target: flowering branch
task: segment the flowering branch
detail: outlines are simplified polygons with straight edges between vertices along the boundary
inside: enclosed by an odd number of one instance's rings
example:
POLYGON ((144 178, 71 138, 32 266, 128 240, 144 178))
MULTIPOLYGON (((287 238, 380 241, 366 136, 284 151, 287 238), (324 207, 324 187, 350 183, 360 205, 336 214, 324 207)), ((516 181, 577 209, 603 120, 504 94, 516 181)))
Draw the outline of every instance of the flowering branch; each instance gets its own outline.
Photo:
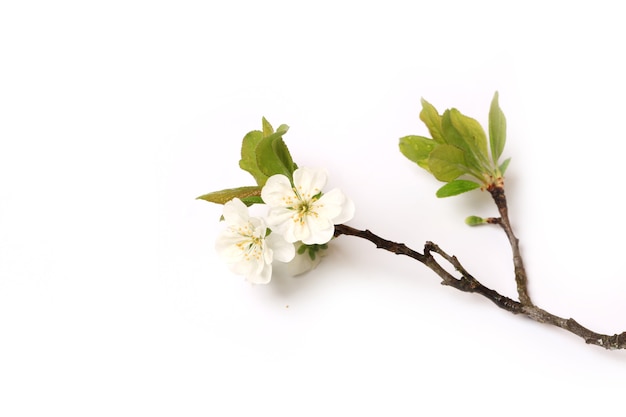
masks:
POLYGON ((405 255, 421 263, 437 274, 442 280, 442 284, 464 292, 479 294, 491 301, 500 308, 515 314, 522 314, 535 321, 556 326, 566 330, 584 339, 586 343, 603 347, 607 349, 626 349, 626 332, 610 336, 594 332, 581 325, 572 318, 566 319, 550 313, 532 304, 526 304, 520 301, 513 300, 482 284, 464 268, 455 256, 449 255, 433 242, 425 242, 424 253, 417 252, 403 244, 384 239, 368 230, 359 230, 343 224, 335 226, 335 237, 343 235, 358 237, 369 241, 375 244, 377 248, 385 250, 398 255, 405 255), (459 272, 461 276, 457 278, 447 271, 432 254, 439 255, 459 272))
POLYGON ((610 336, 590 331, 572 318, 566 319, 552 314, 534 305, 528 291, 528 281, 519 245, 510 222, 504 187, 504 174, 511 158, 500 162, 506 139, 506 120, 499 106, 496 92, 489 109, 489 137, 478 122, 453 108, 441 114, 428 101, 422 100, 421 117, 432 137, 412 135, 401 138, 399 145, 402 154, 445 184, 436 193, 437 197, 449 197, 477 189, 489 192, 499 212, 499 217, 483 218, 470 215, 466 220, 467 225, 496 224, 503 229, 511 245, 518 301, 511 299, 483 285, 463 267, 457 258, 448 254, 433 242, 426 242, 423 254, 403 244, 384 239, 368 230, 359 230, 346 225, 355 213, 354 203, 338 189, 324 191, 327 180, 326 170, 297 166, 282 138, 288 131, 288 125, 280 125, 276 130, 263 118, 262 129, 249 132, 243 139, 239 166, 251 174, 257 184, 227 189, 206 194, 197 198, 224 205, 223 218, 227 226, 217 239, 216 250, 234 273, 245 276, 252 284, 266 284, 270 282, 275 261, 288 263, 287 270, 294 276, 315 268, 328 248, 332 238, 344 235, 362 238, 389 252, 410 257, 428 267, 442 279, 442 284, 467 292, 480 294, 501 308, 514 314, 522 314, 533 320, 562 328, 584 339, 586 343, 610 349, 626 349, 626 332, 610 336), (255 204, 267 206, 267 215, 260 217, 249 216, 248 207, 255 204), (461 275, 456 276, 446 270, 434 254, 442 258, 461 275))

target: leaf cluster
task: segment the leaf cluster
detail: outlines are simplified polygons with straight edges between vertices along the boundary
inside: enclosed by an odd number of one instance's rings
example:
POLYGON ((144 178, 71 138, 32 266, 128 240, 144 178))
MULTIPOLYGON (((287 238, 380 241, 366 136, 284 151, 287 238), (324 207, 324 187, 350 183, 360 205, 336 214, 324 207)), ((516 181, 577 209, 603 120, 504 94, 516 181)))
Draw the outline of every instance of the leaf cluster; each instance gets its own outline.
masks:
POLYGON ((328 244, 311 244, 309 245, 303 244, 297 249, 297 254, 302 255, 307 252, 312 262, 316 259, 318 253, 328 249, 328 244))
POLYGON ((240 167, 251 174, 255 180, 257 185, 231 188, 202 195, 196 198, 215 203, 224 204, 234 198, 239 198, 248 206, 263 202, 261 198, 261 190, 269 177, 278 174, 284 175, 291 179, 294 172, 297 168, 283 139, 283 135, 288 131, 289 127, 285 124, 281 125, 275 130, 267 120, 262 118, 262 130, 254 130, 247 133, 242 140, 240 167))
POLYGON ((499 163, 506 140, 506 119, 498 104, 498 93, 495 92, 489 113, 489 141, 484 130, 478 121, 463 114, 455 108, 449 109, 440 114, 434 106, 425 100, 421 99, 422 107, 420 118, 428 128, 431 138, 415 135, 402 137, 399 144, 400 150, 407 158, 432 174, 436 179, 447 183, 437 191, 437 197, 448 197, 482 187, 487 188, 492 185, 501 182, 509 160, 499 163))

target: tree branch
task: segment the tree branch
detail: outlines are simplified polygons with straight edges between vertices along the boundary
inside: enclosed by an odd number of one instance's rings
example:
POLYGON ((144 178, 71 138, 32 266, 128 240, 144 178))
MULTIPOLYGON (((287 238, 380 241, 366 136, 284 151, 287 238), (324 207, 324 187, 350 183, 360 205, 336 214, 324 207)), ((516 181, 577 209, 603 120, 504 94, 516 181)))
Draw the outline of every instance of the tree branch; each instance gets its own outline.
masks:
MULTIPOLYGON (((603 347, 607 349, 626 349, 626 332, 610 336, 594 332, 581 325, 572 318, 566 319, 550 313, 532 304, 529 298, 527 302, 515 301, 483 285, 464 268, 455 256, 448 255, 437 245, 431 242, 426 242, 423 254, 408 247, 404 244, 384 239, 368 230, 359 230, 346 225, 335 225, 335 237, 345 235, 358 237, 374 243, 376 247, 398 255, 405 255, 420 262, 437 274, 442 280, 442 284, 452 287, 464 292, 479 294, 491 301, 499 307, 514 314, 521 314, 535 321, 556 326, 566 330, 584 339, 586 343, 603 347), (443 268, 432 253, 439 255, 459 272, 461 276, 457 278, 443 268)), ((521 281, 525 289, 525 273, 519 256, 519 263, 515 263, 516 277, 519 292, 521 281), (518 273, 521 269, 524 281, 518 280, 518 273)), ((519 248, 509 224, 508 236, 513 238, 512 244, 515 258, 515 253, 519 254, 519 248)), ((508 224, 508 215, 505 220, 508 224)))

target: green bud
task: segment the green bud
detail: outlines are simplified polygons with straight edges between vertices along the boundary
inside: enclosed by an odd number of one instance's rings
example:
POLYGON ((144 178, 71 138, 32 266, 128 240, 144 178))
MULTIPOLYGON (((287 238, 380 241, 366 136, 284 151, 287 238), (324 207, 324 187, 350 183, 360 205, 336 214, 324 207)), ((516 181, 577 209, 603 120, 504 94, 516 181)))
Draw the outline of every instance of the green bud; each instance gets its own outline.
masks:
POLYGON ((475 226, 480 225, 488 223, 487 222, 484 218, 476 216, 470 216, 465 219, 465 223, 470 226, 475 226))

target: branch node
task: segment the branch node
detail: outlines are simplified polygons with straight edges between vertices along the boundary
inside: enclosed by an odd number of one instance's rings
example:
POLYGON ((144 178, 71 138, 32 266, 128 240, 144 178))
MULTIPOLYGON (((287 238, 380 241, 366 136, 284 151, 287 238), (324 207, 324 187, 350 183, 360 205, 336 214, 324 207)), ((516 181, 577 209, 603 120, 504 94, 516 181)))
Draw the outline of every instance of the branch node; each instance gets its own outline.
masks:
POLYGON ((424 255, 428 257, 432 256, 431 255, 431 251, 437 252, 437 245, 435 244, 431 241, 427 241, 424 246, 424 255))

